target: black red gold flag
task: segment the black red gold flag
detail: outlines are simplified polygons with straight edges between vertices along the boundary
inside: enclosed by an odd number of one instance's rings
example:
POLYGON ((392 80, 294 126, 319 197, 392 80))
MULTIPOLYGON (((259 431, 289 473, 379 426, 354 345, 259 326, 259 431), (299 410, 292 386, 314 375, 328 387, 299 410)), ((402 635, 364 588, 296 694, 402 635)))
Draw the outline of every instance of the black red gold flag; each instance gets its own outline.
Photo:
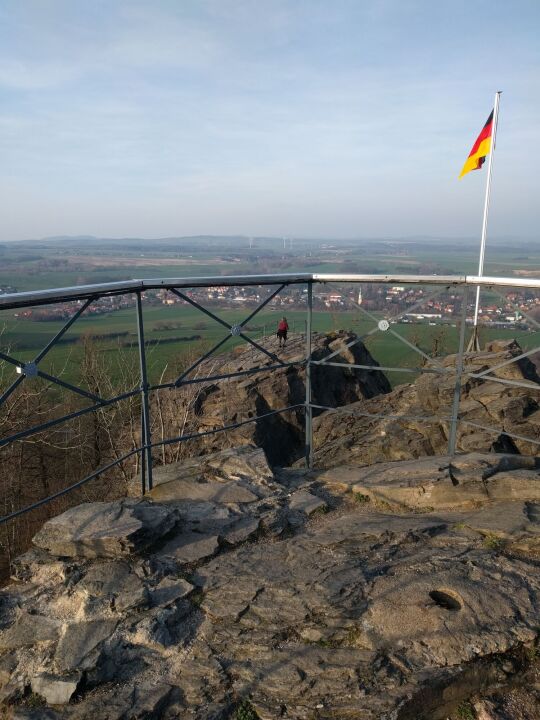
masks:
POLYGON ((486 157, 489 153, 491 149, 494 111, 492 111, 474 144, 464 165, 459 178, 462 177, 470 171, 480 169, 484 163, 486 157))

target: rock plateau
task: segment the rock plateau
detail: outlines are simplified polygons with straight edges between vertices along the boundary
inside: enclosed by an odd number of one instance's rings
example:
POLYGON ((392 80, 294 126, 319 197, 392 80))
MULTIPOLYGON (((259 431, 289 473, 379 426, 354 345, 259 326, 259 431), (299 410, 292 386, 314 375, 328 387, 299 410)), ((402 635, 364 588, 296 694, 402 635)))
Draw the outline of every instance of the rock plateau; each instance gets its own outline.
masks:
POLYGON ((156 472, 156 485, 150 497, 81 505, 48 522, 36 536, 33 549, 15 561, 13 584, 0 591, 0 694, 12 718, 123 720, 190 718, 194 720, 257 718, 264 720, 439 720, 468 717, 473 707, 483 720, 533 720, 540 717, 540 691, 536 654, 540 600, 540 478, 533 462, 521 468, 508 456, 476 454, 366 467, 350 465, 309 472, 298 469, 270 470, 260 449, 245 445, 204 458, 204 464, 180 463, 156 472))

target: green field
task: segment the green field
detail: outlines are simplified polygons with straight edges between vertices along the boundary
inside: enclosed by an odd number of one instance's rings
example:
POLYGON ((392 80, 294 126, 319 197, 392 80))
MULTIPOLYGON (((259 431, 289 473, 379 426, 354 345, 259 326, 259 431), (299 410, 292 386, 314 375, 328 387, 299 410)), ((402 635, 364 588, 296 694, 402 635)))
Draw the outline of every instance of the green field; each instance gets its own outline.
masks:
MULTIPOLYGON (((428 251, 420 258, 405 258, 398 256, 372 255, 354 252, 343 259, 333 259, 324 262, 292 259, 287 267, 268 267, 250 263, 226 264, 202 262, 196 265, 174 264, 159 266, 135 264, 133 268, 109 268, 84 271, 76 270, 46 270, 34 271, 30 268, 0 269, 0 285, 15 285, 19 291, 26 291, 145 278, 181 278, 244 274, 261 274, 273 272, 355 273, 442 274, 476 274, 478 266, 477 253, 471 251, 457 258, 455 254, 448 254, 428 251)), ((540 252, 538 258, 525 261, 514 258, 495 259, 486 265, 485 275, 509 275, 515 270, 540 269, 540 252)))
MULTIPOLYGON (((454 274, 475 273, 477 268, 478 242, 449 244, 445 241, 371 241, 328 244, 295 240, 295 250, 283 249, 275 239, 257 240, 255 248, 249 248, 245 239, 209 239, 142 241, 69 240, 54 242, 7 243, 0 247, 0 286, 15 286, 19 291, 139 278, 183 277, 282 272, 330 272, 426 274, 454 274)), ((166 306, 146 303, 144 310, 145 331, 150 380, 156 383, 164 371, 171 377, 194 356, 209 348, 227 334, 224 328, 195 309, 184 305, 166 306), (192 336, 201 336, 201 340, 173 340, 192 336)), ((83 357, 83 339, 87 336, 110 336, 93 342, 115 382, 121 374, 119 364, 138 362, 138 348, 121 346, 137 340, 135 311, 134 307, 99 315, 80 318, 65 336, 79 341, 54 347, 40 366, 52 373, 62 372, 65 379, 77 382, 83 357)), ((30 361, 62 326, 63 322, 48 322, 14 317, 13 311, 0 313, 0 349, 23 361, 30 361)), ((540 270, 540 244, 523 243, 492 244, 488 249, 485 272, 492 275, 540 270)), ((458 340, 456 327, 424 324, 397 324, 391 327, 429 355, 456 352, 458 340)), ((421 367, 424 359, 390 333, 376 332, 366 343, 380 365, 395 367, 421 367)), ((374 324, 359 312, 314 312, 314 331, 349 329, 363 336, 374 324)), ((280 311, 264 309, 250 323, 247 332, 255 338, 274 333, 280 311)), ((239 323, 250 312, 246 308, 215 311, 231 324, 239 323)), ((305 321, 305 312, 286 311, 292 332, 302 332, 305 321)), ((483 340, 515 337, 513 330, 482 330, 483 340)), ((518 339, 525 349, 531 349, 538 340, 537 333, 521 333, 518 339)), ((415 377, 410 373, 388 371, 392 384, 411 381, 415 377)), ((243 341, 231 337, 220 353, 243 341)), ((3 382, 13 376, 13 367, 5 367, 3 382)))
MULTIPOLYGON (((30 241, 0 244, 0 286, 11 285, 21 291, 141 278, 185 277, 286 272, 312 272, 430 274, 476 274, 478 266, 479 240, 451 241, 445 239, 328 241, 294 239, 294 248, 283 248, 279 238, 257 239, 253 247, 249 247, 246 238, 215 238, 207 237, 147 241, 138 239, 110 240, 72 238, 58 241, 30 241)), ((487 248, 484 275, 510 275, 516 272, 533 271, 540 277, 540 242, 510 239, 506 242, 489 241, 487 248)))
MULTIPOLYGON (((187 358, 200 354, 227 335, 227 330, 195 309, 184 305, 166 306, 149 305, 144 310, 145 336, 147 341, 160 340, 159 344, 148 343, 147 358, 151 382, 157 382, 164 371, 166 376, 171 377, 185 364, 187 358), (166 338, 188 337, 199 334, 202 339, 165 342, 166 338), (172 329, 163 329, 163 323, 174 324, 172 329)), ((108 364, 113 378, 119 374, 119 360, 130 363, 138 363, 137 334, 134 308, 128 308, 104 315, 79 319, 66 334, 65 338, 79 338, 74 344, 64 344, 54 347, 40 366, 48 372, 56 373, 62 370, 64 379, 77 382, 82 361, 84 336, 92 336, 110 333, 129 333, 117 339, 97 340, 95 345, 99 353, 108 364), (133 342, 134 347, 120 347, 121 342, 133 342)), ((378 331, 366 339, 366 344, 375 359, 383 366, 410 368, 422 366, 425 359, 393 335, 393 331, 419 347, 428 355, 442 355, 456 352, 458 345, 458 329, 449 325, 418 324, 393 324, 389 332, 378 331)), ((6 323, 2 338, 2 349, 8 349, 14 357, 23 361, 30 361, 62 326, 63 322, 37 322, 26 318, 6 323)), ((372 331, 375 323, 358 312, 313 312, 313 331, 320 332, 343 329, 351 330, 361 336, 372 331)), ((264 309, 249 323, 247 334, 264 344, 263 335, 273 335, 281 312, 264 309)), ((302 311, 286 311, 292 334, 304 332, 306 314, 302 311)), ((231 324, 242 322, 249 310, 216 310, 218 315, 231 324)), ((516 331, 483 329, 480 336, 483 342, 498 338, 516 338, 516 331)), ((517 336, 524 349, 532 349, 538 341, 538 333, 520 331, 517 336)), ((406 372, 388 372, 389 378, 393 385, 414 380, 414 375, 406 372)), ((244 341, 231 337, 219 352, 225 351, 244 341)))
POLYGON ((167 264, 159 266, 134 263, 132 268, 127 267, 84 270, 37 270, 32 267, 34 263, 9 269, 0 267, 0 285, 14 285, 19 292, 55 288, 147 278, 157 279, 168 278, 217 277, 231 275, 262 274, 276 272, 327 272, 348 272, 342 263, 314 261, 302 263, 301 269, 297 263, 285 268, 261 267, 248 263, 207 263, 203 260, 198 264, 175 264, 174 260, 167 264))
MULTIPOLYGON (((182 363, 182 357, 206 350, 227 335, 227 329, 194 308, 183 306, 147 306, 144 310, 145 340, 149 341, 180 337, 201 336, 201 340, 190 340, 148 345, 147 356, 152 382, 156 382, 167 365, 171 370, 182 363), (163 329, 163 322, 175 325, 173 329, 163 329)), ((129 333, 116 340, 96 341, 99 352, 113 361, 118 354, 131 361, 138 360, 138 348, 119 347, 119 342, 137 342, 135 308, 128 308, 104 315, 78 319, 63 338, 82 338, 86 335, 102 335, 112 333, 129 333)), ((26 318, 6 323, 1 342, 2 349, 8 349, 15 358, 25 361, 31 360, 37 353, 63 326, 62 322, 36 322, 26 318)), ((42 369, 51 372, 63 368, 65 378, 71 381, 77 379, 83 351, 82 341, 74 344, 64 344, 54 347, 41 364, 42 369)), ((248 325, 247 334, 258 340, 269 334, 273 336, 280 313, 266 310, 258 314, 248 325)), ((314 329, 323 331, 354 323, 352 314, 341 315, 337 324, 335 316, 315 314, 314 329)), ((250 311, 245 309, 216 311, 226 322, 233 324, 241 322, 250 311)), ((287 314, 292 333, 302 332, 305 326, 305 312, 292 311, 287 314)), ((232 337, 220 352, 230 349, 243 341, 232 337)), ((115 363, 111 361, 113 373, 115 363)))

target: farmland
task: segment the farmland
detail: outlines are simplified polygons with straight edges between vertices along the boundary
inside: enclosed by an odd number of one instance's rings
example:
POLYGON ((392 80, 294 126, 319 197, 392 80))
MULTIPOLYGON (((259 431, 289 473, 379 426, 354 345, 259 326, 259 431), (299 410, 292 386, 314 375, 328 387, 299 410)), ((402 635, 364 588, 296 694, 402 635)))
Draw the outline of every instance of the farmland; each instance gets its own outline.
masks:
MULTIPOLYGON (((150 277, 156 278, 282 272, 347 272, 370 273, 475 274, 478 264, 478 239, 454 241, 438 238, 423 239, 346 241, 297 239, 293 242, 277 238, 214 237, 194 238, 173 238, 158 240, 105 240, 82 237, 16 242, 0 244, 0 287, 11 286, 20 291, 150 277)), ((487 248, 485 275, 540 275, 540 242, 510 239, 491 243, 487 248)))
MULTIPOLYGON (((5 243, 0 249, 0 286, 20 291, 146 277, 162 278, 281 272, 387 272, 441 274, 475 272, 477 250, 473 243, 393 242, 338 243, 306 241, 295 241, 295 247, 281 247, 281 241, 274 239, 257 239, 250 248, 245 238, 104 242, 82 239, 5 243)), ((187 355, 192 356, 212 346, 224 336, 224 328, 192 307, 182 304, 172 306, 144 303, 144 319, 151 382, 156 382, 162 374, 173 375, 187 355)), ((83 352, 83 337, 94 337, 93 343, 109 366, 112 375, 118 372, 118 359, 129 363, 138 359, 135 307, 126 307, 97 316, 82 316, 63 338, 63 343, 53 348, 40 366, 45 370, 62 373, 67 380, 77 380, 83 352)), ((5 311, 0 314, 1 346, 18 359, 28 362, 60 329, 65 321, 40 321, 5 311)), ((491 249, 485 274, 540 274, 540 245, 498 244, 491 249)), ((459 332, 454 323, 434 326, 425 322, 392 326, 395 331, 430 355, 456 351, 459 332)), ((421 365, 422 358, 391 333, 376 332, 366 341, 370 350, 381 365, 411 367, 421 365)), ((350 329, 362 336, 375 326, 361 311, 342 308, 338 311, 314 312, 313 327, 315 331, 350 329)), ((247 326, 248 334, 257 339, 274 333, 280 308, 262 310, 247 326)), ((517 336, 525 349, 531 348, 537 340, 537 333, 500 329, 483 329, 483 340, 517 336)), ((230 324, 241 322, 252 308, 249 303, 241 309, 219 308, 213 310, 230 324)), ((292 332, 304 332, 305 310, 287 308, 286 312, 292 332)), ((411 380, 411 373, 390 373, 392 384, 411 380)), ((232 337, 223 349, 231 348, 240 341, 232 337)), ((5 367, 6 378, 12 371, 5 367)))
MULTIPOLYGON (((225 329, 193 308, 181 305, 173 308, 149 306, 144 313, 147 346, 147 355, 151 382, 156 382, 167 367, 166 375, 171 375, 181 365, 183 356, 201 353, 222 339, 226 333, 225 329), (195 339, 176 340, 178 336, 195 339), (168 322, 173 328, 167 329, 168 322)), ((123 362, 136 362, 138 357, 135 309, 124 309, 106 316, 78 320, 64 337, 80 341, 61 345, 52 349, 41 365, 46 371, 57 372, 62 369, 64 379, 77 380, 83 352, 82 337, 121 333, 118 339, 95 340, 95 344, 114 374, 118 372, 117 363, 121 357, 123 362)), ((7 326, 2 339, 3 348, 8 347, 16 358, 25 361, 31 360, 37 353, 62 326, 60 322, 36 323, 29 320, 22 320, 7 326)), ((458 346, 458 329, 449 325, 433 325, 420 323, 391 326, 393 330, 429 355, 454 353, 458 346)), ((378 331, 366 339, 366 346, 381 365, 395 367, 421 367, 423 358, 392 334, 378 331)), ((313 318, 313 330, 322 332, 341 329, 353 330, 360 336, 369 333, 375 325, 357 312, 315 312, 313 318)), ((279 317, 277 312, 263 310, 249 325, 248 335, 264 344, 264 336, 273 334, 279 317)), ((538 339, 538 333, 482 329, 482 340, 517 337, 525 350, 531 348, 538 339)), ((304 333, 305 311, 287 311, 287 317, 292 333, 304 333)), ((243 321, 247 311, 225 310, 217 314, 231 324, 243 321)), ((413 376, 409 373, 392 372, 389 376, 392 383, 409 382, 413 376)), ((244 341, 232 337, 221 351, 229 349, 244 341)))

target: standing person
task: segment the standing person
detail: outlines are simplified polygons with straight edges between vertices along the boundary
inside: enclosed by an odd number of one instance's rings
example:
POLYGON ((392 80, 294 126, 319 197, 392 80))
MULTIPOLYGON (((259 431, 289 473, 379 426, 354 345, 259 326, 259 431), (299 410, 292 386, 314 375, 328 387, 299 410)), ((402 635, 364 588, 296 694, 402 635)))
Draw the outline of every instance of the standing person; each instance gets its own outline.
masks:
POLYGON ((287 339, 287 335, 289 327, 286 318, 282 317, 278 324, 277 335, 279 343, 279 347, 284 347, 287 339))

